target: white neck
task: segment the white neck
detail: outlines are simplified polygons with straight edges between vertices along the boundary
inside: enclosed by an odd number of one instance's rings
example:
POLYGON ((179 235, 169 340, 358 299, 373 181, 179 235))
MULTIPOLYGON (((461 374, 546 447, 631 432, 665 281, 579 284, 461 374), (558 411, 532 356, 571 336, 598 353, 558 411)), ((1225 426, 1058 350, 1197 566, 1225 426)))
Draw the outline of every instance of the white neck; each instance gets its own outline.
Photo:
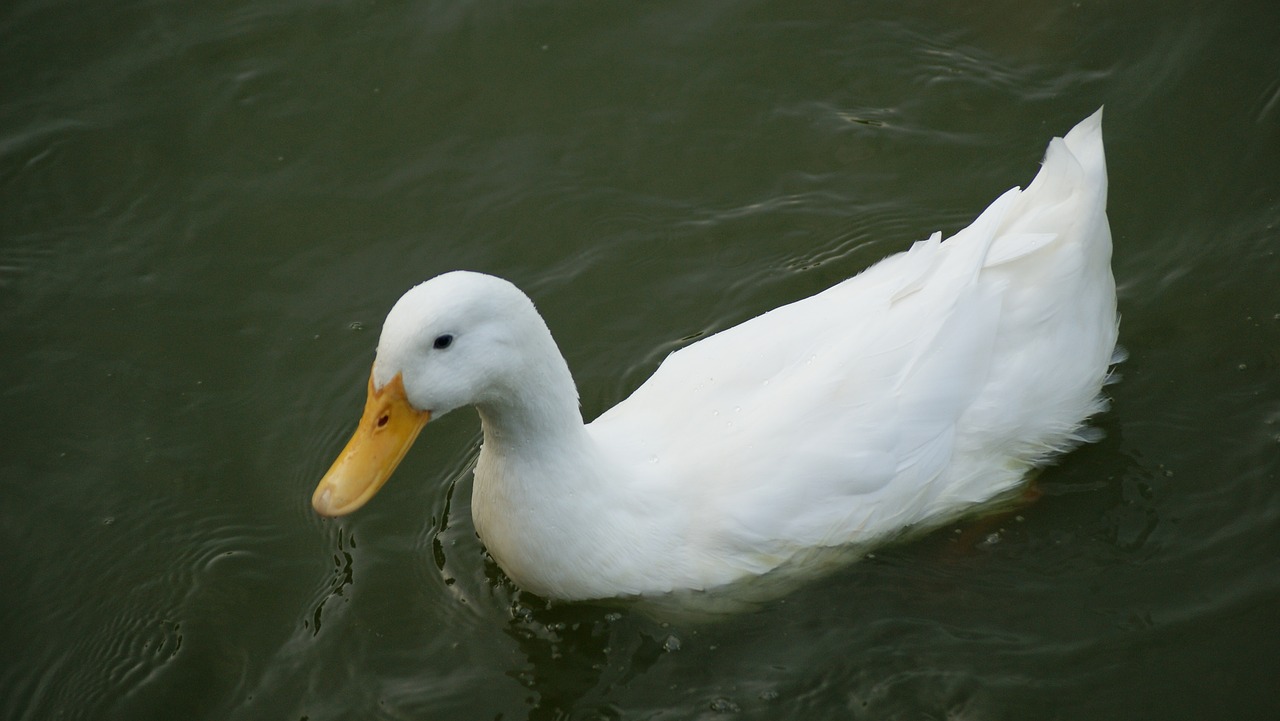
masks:
POLYGON ((476 405, 481 418, 484 438, 475 473, 472 509, 476 529, 488 550, 518 585, 532 592, 562 598, 594 598, 647 589, 652 583, 635 575, 663 565, 637 562, 637 558, 671 556, 672 550, 666 545, 675 534, 663 533, 661 523, 643 511, 656 501, 637 493, 630 472, 607 460, 581 420, 572 379, 559 352, 552 347, 551 352, 530 353, 529 381, 476 405))

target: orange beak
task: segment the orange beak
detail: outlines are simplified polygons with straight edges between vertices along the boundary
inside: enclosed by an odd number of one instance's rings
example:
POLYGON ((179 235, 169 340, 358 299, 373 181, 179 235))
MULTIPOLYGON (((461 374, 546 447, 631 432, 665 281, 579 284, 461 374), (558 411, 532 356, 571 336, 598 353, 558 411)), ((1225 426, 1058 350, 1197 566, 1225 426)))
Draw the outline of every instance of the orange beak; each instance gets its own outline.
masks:
POLYGON ((416 410, 410 404, 405 393, 402 376, 398 374, 380 390, 375 390, 371 373, 368 388, 366 404, 357 429, 338 458, 321 480, 312 497, 313 508, 319 514, 332 517, 348 514, 362 507, 385 483, 403 458, 423 427, 430 419, 430 412, 416 410))

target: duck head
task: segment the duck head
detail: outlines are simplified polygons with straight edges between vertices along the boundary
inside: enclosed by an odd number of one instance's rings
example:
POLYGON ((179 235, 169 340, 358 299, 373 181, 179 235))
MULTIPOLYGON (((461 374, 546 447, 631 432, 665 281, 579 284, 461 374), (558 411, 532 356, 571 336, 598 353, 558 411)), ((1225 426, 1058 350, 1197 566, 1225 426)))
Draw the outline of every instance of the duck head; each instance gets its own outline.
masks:
POLYGON ((367 389, 366 406, 354 435, 316 488, 312 498, 313 509, 325 516, 340 516, 359 509, 385 484, 427 422, 465 405, 500 406, 519 396, 523 387, 540 382, 538 355, 545 355, 548 342, 560 364, 564 365, 545 325, 527 296, 506 280, 478 273, 458 271, 439 276, 412 288, 393 306, 384 323, 367 389))

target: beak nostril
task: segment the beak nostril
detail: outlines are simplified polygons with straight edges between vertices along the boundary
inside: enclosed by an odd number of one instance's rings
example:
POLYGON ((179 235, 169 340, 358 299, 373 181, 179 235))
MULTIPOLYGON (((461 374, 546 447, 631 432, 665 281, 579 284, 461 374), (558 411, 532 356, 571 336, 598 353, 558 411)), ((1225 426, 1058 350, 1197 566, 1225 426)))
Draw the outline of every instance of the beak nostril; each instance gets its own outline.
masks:
POLYGON ((389 421, 389 414, 384 414, 379 417, 376 424, 378 428, 384 427, 389 421))

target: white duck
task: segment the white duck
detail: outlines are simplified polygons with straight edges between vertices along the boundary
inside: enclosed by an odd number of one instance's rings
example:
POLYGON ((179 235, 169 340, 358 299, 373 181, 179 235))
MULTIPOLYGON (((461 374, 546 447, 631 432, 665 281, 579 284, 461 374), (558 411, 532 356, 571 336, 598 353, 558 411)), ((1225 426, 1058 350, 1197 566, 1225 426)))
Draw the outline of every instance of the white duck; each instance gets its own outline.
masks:
POLYGON ((671 354, 643 386, 590 424, 582 423, 574 380, 545 323, 525 294, 505 280, 466 271, 444 274, 410 289, 391 309, 382 331, 360 427, 312 496, 315 510, 330 517, 355 511, 382 486, 426 422, 464 405, 476 406, 483 426, 483 445, 476 465, 472 508, 476 529, 491 555, 520 587, 552 599, 585 599, 712 589, 802 562, 817 550, 879 543, 909 528, 933 527, 1017 486, 1030 470, 1079 442, 1081 423, 1105 406, 1100 395, 1117 337, 1115 285, 1110 267, 1111 241, 1105 210, 1107 182, 1099 111, 1049 146, 1042 168, 1028 189, 1005 192, 968 227, 943 242, 939 233, 819 294, 766 313, 671 354))

